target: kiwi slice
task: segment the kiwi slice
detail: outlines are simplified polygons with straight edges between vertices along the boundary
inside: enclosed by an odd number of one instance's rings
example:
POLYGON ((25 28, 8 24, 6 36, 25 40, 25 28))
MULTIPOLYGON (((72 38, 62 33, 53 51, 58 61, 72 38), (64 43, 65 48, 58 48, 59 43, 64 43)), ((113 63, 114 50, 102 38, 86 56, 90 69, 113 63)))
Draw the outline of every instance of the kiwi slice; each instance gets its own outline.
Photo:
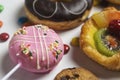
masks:
POLYGON ((119 49, 119 41, 117 40, 116 39, 117 47, 114 48, 113 46, 111 49, 110 45, 107 44, 109 43, 106 39, 107 36, 111 36, 108 32, 106 28, 104 28, 99 30, 94 34, 94 38, 97 50, 102 54, 109 57, 115 54, 116 54, 119 49))

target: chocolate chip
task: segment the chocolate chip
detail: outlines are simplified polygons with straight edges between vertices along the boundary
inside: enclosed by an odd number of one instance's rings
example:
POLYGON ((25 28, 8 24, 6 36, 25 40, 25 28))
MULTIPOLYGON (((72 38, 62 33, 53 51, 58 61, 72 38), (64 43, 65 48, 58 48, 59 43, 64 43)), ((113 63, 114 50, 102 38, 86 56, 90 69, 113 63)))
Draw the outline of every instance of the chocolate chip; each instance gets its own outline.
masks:
POLYGON ((66 77, 62 77, 61 80, 68 80, 66 77))
POLYGON ((68 75, 61 77, 61 80, 69 80, 70 78, 70 76, 68 75))
POLYGON ((79 74, 74 74, 73 73, 74 77, 78 78, 79 76, 79 74))

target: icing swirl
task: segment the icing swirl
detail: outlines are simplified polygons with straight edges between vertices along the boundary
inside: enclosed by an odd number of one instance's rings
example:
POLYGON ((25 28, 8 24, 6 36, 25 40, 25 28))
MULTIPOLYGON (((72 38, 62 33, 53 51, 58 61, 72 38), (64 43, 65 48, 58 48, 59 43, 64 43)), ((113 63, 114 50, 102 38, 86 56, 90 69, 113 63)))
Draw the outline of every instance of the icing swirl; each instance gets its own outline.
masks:
POLYGON ((25 4, 28 10, 34 15, 41 19, 46 19, 56 21, 62 21, 69 20, 73 20, 77 18, 82 16, 82 15, 85 11, 90 9, 92 5, 93 0, 92 2, 92 0, 72 0, 68 2, 64 2, 58 1, 59 2, 55 1, 56 2, 49 0, 25 0, 25 4))

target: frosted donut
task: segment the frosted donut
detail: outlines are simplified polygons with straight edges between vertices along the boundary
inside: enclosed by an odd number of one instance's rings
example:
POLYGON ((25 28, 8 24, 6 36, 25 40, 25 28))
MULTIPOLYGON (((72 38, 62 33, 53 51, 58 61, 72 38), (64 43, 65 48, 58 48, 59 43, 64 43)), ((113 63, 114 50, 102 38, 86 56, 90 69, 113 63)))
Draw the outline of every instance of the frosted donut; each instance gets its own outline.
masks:
POLYGON ((33 72, 41 73, 43 72, 47 72, 53 69, 59 62, 62 59, 64 51, 64 47, 63 43, 61 39, 56 33, 56 32, 51 29, 48 28, 48 27, 41 25, 33 25, 35 26, 24 27, 19 29, 14 35, 11 40, 9 44, 9 55, 12 60, 15 64, 21 63, 21 67, 28 71, 33 72))
POLYGON ((87 18, 92 7, 93 1, 94 0, 25 0, 25 8, 26 14, 31 21, 35 23, 40 24, 38 23, 43 24, 49 26, 49 27, 54 29, 57 30, 62 30, 69 29, 79 26, 81 22, 82 22, 87 18))

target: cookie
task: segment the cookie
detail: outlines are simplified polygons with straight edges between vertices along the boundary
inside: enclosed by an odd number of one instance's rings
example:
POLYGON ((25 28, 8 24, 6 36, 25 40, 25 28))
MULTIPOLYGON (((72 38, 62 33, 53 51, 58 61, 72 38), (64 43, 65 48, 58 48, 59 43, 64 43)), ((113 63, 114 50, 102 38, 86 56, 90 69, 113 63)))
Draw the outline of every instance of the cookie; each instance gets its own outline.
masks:
POLYGON ((61 72, 57 74, 54 80, 98 80, 98 78, 92 73, 88 70, 83 68, 79 68, 75 67, 76 68, 68 68, 61 71, 61 72))

